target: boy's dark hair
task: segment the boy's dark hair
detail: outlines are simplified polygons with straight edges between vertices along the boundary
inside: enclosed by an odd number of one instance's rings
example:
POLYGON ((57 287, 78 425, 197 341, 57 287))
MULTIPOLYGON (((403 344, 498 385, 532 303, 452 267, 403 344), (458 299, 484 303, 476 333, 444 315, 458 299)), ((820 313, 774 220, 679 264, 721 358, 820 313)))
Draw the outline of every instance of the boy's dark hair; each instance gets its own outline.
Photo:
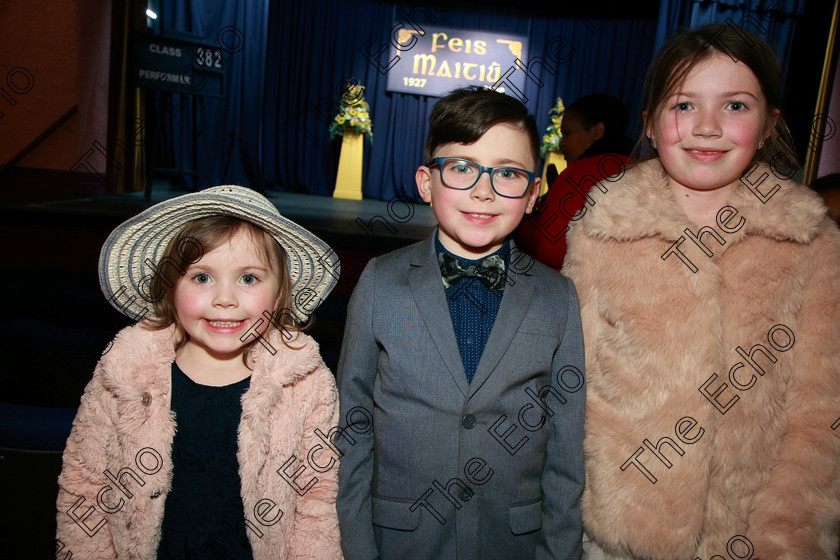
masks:
POLYGON ((645 114, 645 125, 636 147, 638 160, 654 158, 656 154, 647 135, 647 125, 655 120, 657 114, 667 99, 685 80, 691 70, 699 64, 717 55, 727 56, 745 64, 757 78, 767 103, 767 126, 770 134, 763 146, 755 155, 755 160, 769 162, 778 158, 785 160, 781 166, 794 172, 799 168, 790 133, 784 119, 780 116, 774 127, 770 119, 773 110, 780 108, 782 80, 782 73, 778 59, 770 46, 760 38, 750 32, 727 25, 713 24, 694 29, 680 30, 670 37, 655 56, 647 73, 643 92, 642 109, 645 114))
POLYGON ((522 129, 530 139, 534 170, 539 162, 539 137, 534 117, 528 114, 528 110, 519 100, 497 91, 476 86, 469 86, 452 91, 434 105, 429 118, 430 127, 424 150, 424 163, 430 161, 436 149, 441 145, 453 142, 467 144, 475 142, 491 127, 500 123, 508 123, 522 129))
POLYGON ((629 118, 629 111, 622 101, 616 97, 606 93, 594 93, 580 98, 565 108, 565 113, 575 113, 579 118, 583 126, 588 130, 600 122, 604 124, 604 137, 624 137, 629 118))

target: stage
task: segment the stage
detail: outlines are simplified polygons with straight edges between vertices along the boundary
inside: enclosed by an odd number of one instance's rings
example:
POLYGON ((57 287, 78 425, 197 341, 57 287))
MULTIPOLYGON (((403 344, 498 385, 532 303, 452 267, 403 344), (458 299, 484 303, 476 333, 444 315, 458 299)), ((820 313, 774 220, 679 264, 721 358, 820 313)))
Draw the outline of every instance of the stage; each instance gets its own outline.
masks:
MULTIPOLYGON (((278 209, 282 215, 298 223, 322 238, 332 246, 330 238, 339 243, 347 236, 362 234, 378 237, 389 247, 393 245, 399 246, 423 239, 437 225, 432 210, 428 205, 395 199, 390 201, 372 200, 350 200, 305 194, 276 191, 268 191, 265 195, 278 209)), ((175 189, 167 182, 157 180, 151 191, 151 204, 147 203, 143 192, 124 194, 111 194, 80 198, 25 204, 23 209, 27 212, 67 216, 112 217, 124 220, 159 202, 189 192, 175 189)))

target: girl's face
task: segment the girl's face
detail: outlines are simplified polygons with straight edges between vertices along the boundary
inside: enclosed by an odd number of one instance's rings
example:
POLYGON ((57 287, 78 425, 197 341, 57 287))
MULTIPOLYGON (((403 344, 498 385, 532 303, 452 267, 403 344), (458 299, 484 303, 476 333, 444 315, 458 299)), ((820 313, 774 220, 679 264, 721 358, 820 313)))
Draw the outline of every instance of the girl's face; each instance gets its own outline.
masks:
POLYGON ((279 293, 280 281, 275 267, 265 261, 264 257, 247 231, 241 229, 220 245, 206 253, 195 263, 191 264, 176 286, 174 294, 174 306, 179 323, 190 336, 181 351, 208 364, 240 358, 246 345, 256 339, 256 333, 263 335, 270 323, 261 316, 264 311, 273 312, 279 293))
MULTIPOLYGON (((671 183, 690 189, 707 191, 729 186, 736 186, 741 175, 750 165, 758 148, 758 143, 768 136, 767 121, 767 103, 755 74, 742 62, 735 62, 727 55, 717 55, 699 64, 689 72, 684 82, 658 109, 652 123, 648 125, 647 133, 654 140, 659 156, 671 183)), ((772 116, 773 123, 779 117, 776 109, 772 116)))

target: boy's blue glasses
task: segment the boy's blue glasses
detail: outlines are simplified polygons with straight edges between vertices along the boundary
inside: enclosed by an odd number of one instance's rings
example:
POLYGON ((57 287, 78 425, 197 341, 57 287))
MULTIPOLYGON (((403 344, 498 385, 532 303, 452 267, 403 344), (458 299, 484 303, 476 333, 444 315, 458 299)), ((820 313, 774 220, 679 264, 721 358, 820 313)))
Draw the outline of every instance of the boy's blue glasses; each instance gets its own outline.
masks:
POLYGON ((429 167, 438 166, 442 182, 446 187, 458 190, 467 190, 471 188, 477 183, 484 172, 489 173, 492 190, 500 196, 507 198, 520 198, 525 196, 532 181, 539 175, 523 169, 512 167, 489 167, 480 165, 472 161, 460 158, 435 157, 425 164, 429 167))

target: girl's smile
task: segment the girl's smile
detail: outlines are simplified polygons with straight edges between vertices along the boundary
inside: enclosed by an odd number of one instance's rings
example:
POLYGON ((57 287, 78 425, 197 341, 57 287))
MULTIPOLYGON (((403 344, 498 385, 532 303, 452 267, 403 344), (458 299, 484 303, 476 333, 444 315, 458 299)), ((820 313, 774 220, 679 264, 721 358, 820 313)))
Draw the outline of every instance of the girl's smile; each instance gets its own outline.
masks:
POLYGON ((245 325, 245 320, 238 320, 234 321, 226 320, 218 320, 204 319, 210 329, 220 332, 233 332, 245 325))
POLYGON ((700 148, 693 148, 689 149, 685 149, 689 156, 690 157, 698 161, 709 162, 715 161, 727 153, 727 151, 700 148))

